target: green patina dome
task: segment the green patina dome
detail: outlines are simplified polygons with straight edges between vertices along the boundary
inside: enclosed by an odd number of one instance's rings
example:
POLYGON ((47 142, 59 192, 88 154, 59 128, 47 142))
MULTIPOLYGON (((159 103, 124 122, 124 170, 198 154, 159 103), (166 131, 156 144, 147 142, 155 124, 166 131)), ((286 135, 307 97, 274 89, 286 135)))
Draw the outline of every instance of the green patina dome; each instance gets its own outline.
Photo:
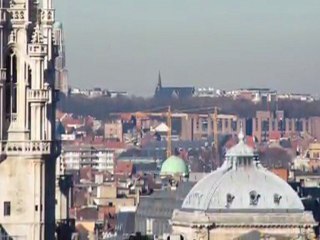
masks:
POLYGON ((188 176, 189 172, 188 167, 185 162, 185 161, 180 158, 176 156, 171 156, 166 160, 164 161, 161 168, 160 175, 179 175, 188 176))

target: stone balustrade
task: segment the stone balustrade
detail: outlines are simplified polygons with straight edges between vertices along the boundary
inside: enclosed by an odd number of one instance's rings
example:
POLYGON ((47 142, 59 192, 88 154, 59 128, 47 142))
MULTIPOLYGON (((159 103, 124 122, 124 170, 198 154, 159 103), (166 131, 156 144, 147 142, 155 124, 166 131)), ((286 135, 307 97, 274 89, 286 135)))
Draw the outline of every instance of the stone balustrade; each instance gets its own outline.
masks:
POLYGON ((49 91, 48 90, 40 89, 28 89, 28 94, 27 92, 28 100, 31 102, 45 102, 49 101, 50 97, 49 95, 49 91))
POLYGON ((55 146, 52 141, 0 141, 0 155, 4 154, 7 155, 21 155, 26 154, 26 155, 30 154, 41 155, 46 155, 53 154, 56 152, 56 148, 52 146, 55 146))
POLYGON ((34 56, 43 57, 47 54, 47 46, 43 44, 29 44, 28 49, 28 50, 30 54, 30 55, 34 56))

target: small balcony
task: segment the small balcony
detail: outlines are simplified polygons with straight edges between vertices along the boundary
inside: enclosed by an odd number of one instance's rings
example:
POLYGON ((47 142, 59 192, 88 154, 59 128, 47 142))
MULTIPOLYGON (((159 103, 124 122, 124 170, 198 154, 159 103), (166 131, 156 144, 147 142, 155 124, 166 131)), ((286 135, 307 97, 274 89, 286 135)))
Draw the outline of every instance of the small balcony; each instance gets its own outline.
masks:
POLYGON ((37 57, 44 57, 47 53, 47 46, 43 44, 35 43, 37 44, 29 44, 28 49, 28 53, 29 51, 30 56, 37 57))
POLYGON ((50 98, 48 90, 38 89, 28 89, 28 100, 31 102, 48 102, 50 98))
POLYGON ((6 156, 15 155, 21 155, 19 156, 28 155, 45 155, 56 154, 58 151, 58 146, 56 146, 55 142, 49 141, 0 141, 0 155, 8 155, 6 156))

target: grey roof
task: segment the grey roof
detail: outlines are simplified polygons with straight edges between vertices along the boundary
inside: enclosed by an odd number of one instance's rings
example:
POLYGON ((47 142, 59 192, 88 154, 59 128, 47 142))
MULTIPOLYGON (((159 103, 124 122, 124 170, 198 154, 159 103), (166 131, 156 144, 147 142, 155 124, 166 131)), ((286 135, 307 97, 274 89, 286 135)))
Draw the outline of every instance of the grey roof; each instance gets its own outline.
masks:
POLYGON ((148 217, 159 218, 171 218, 172 213, 175 208, 180 208, 182 202, 195 183, 191 182, 181 182, 178 186, 176 190, 172 190, 168 189, 160 190, 154 192, 148 196, 141 196, 138 207, 137 214, 144 215, 148 217), (166 204, 164 205, 164 201, 166 204))
MULTIPOLYGON (((184 141, 181 140, 177 141, 172 141, 172 148, 182 148, 189 149, 187 148, 194 149, 200 149, 200 148, 205 146, 206 143, 209 143, 209 146, 212 142, 212 137, 209 137, 208 140, 196 140, 192 141, 188 140, 184 141)), ((143 150, 148 151, 149 149, 153 149, 157 150, 166 149, 167 145, 167 142, 165 141, 154 141, 148 143, 143 146, 143 150)))
POLYGON ((166 99, 174 97, 177 98, 187 98, 192 97, 195 91, 194 87, 159 87, 161 88, 157 88, 155 93, 155 97, 158 98, 166 99))
POLYGON ((176 190, 172 190, 166 189, 153 192, 150 196, 142 196, 140 199, 136 214, 136 222, 135 231, 137 232, 146 233, 146 223, 147 219, 154 219, 153 228, 154 234, 159 235, 170 232, 170 228, 169 221, 171 218, 173 210, 180 207, 185 197, 195 183, 191 182, 181 182, 178 186, 176 190))
POLYGON ((131 212, 127 211, 123 212, 120 211, 117 215, 117 219, 116 232, 118 237, 123 236, 129 235, 134 233, 135 231, 135 212, 131 212))
POLYGON ((134 173, 140 173, 138 172, 149 173, 159 173, 159 171, 158 166, 156 162, 153 162, 149 163, 134 163, 133 165, 134 169, 134 173))

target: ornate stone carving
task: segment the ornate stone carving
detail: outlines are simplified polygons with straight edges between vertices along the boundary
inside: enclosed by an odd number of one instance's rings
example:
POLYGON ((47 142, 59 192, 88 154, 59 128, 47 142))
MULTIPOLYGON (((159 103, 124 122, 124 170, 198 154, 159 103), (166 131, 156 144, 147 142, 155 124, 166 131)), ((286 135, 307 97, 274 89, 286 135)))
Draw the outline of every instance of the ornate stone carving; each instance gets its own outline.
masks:
POLYGON ((42 23, 47 24, 52 24, 55 20, 55 13, 53 9, 41 9, 40 12, 40 19, 42 23))
POLYGON ((2 152, 6 152, 7 156, 12 154, 17 155, 18 153, 23 154, 31 154, 29 153, 36 154, 48 154, 52 153, 52 147, 51 149, 52 142, 50 141, 10 141, 8 142, 4 141, 0 141, 0 151, 2 152))
POLYGON ((48 90, 38 89, 28 89, 27 96, 28 94, 28 100, 31 102, 47 102, 49 99, 49 92, 48 90))
POLYGON ((16 4, 14 0, 10 0, 10 8, 14 8, 16 4))
POLYGON ((26 18, 26 10, 24 9, 12 9, 8 10, 10 17, 13 22, 13 23, 18 22, 24 22, 26 18))
POLYGON ((16 37, 16 30, 14 29, 10 32, 9 39, 9 43, 16 43, 17 38, 16 37))

